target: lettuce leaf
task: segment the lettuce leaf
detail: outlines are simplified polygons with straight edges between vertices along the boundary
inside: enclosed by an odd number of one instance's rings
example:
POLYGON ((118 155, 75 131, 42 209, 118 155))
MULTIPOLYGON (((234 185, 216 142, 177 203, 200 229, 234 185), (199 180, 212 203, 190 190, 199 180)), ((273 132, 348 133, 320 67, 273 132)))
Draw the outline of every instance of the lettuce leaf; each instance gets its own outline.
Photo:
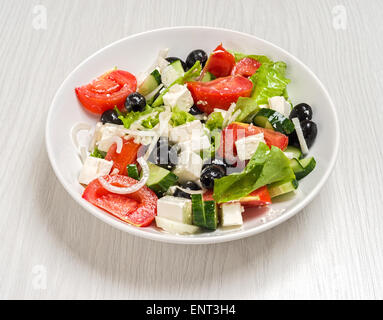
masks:
POLYGON ((210 114, 206 122, 206 127, 211 131, 213 131, 215 129, 222 129, 224 119, 221 112, 214 112, 210 114))
POLYGON ((106 155, 106 152, 100 151, 96 146, 93 151, 90 155, 92 157, 104 159, 106 155))
POLYGON ((234 173, 219 179, 216 179, 214 183, 214 192, 213 197, 216 202, 226 202, 239 199, 249 194, 253 191, 263 186, 279 181, 291 179, 291 180, 295 178, 294 172, 290 166, 290 161, 280 149, 274 146, 272 146, 270 150, 267 145, 263 143, 260 143, 256 151, 245 168, 241 173, 234 173))
POLYGON ((287 95, 286 87, 290 80, 285 77, 286 65, 285 63, 280 61, 273 63, 263 63, 256 73, 249 78, 254 84, 254 90, 251 97, 255 99, 257 105, 268 104, 268 98, 282 95, 286 97, 287 95))
POLYGON ((266 63, 270 63, 274 62, 267 57, 268 56, 262 55, 248 55, 243 53, 231 51, 229 50, 230 53, 233 54, 234 57, 236 62, 237 62, 242 59, 247 57, 250 58, 254 59, 260 62, 261 64, 266 63))
POLYGON ((172 115, 170 121, 170 123, 173 127, 185 124, 185 123, 190 122, 196 120, 194 116, 189 113, 185 111, 180 110, 176 105, 172 110, 172 115))
POLYGON ((233 111, 236 112, 237 110, 241 110, 241 112, 235 120, 236 121, 238 122, 251 123, 253 118, 255 115, 260 109, 255 99, 253 98, 243 97, 239 97, 237 101, 235 110, 233 111))
POLYGON ((161 107, 158 107, 154 108, 147 105, 144 110, 145 111, 138 112, 140 111, 134 112, 134 111, 124 114, 117 108, 115 108, 115 110, 118 114, 119 115, 119 119, 122 121, 125 128, 129 129, 131 125, 142 117, 151 113, 157 112, 157 115, 148 118, 143 120, 141 124, 146 128, 148 129, 152 129, 155 125, 157 125, 159 121, 159 116, 158 118, 159 113, 163 111, 165 109, 161 107))

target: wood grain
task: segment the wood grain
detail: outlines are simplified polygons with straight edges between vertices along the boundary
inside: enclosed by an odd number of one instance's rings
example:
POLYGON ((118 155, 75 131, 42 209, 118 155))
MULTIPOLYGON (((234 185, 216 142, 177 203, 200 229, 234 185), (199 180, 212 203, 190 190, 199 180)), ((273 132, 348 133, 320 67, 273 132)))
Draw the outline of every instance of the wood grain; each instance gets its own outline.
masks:
POLYGON ((360 1, 307 0, 235 1, 143 0, 139 1, 63 0, 39 1, 3 0, 0 13, 0 75, 1 119, 0 212, 0 298, 61 299, 73 298, 176 299, 214 298, 273 299, 383 299, 383 244, 382 183, 383 141, 379 136, 383 119, 382 110, 383 100, 381 80, 383 76, 382 49, 383 25, 381 21, 383 2, 378 0, 360 1), (309 65, 327 87, 337 106, 341 124, 341 149, 335 170, 318 197, 299 214, 285 223, 265 233, 239 241, 208 246, 182 246, 158 243, 134 237, 114 229, 91 216, 75 203, 57 181, 48 161, 44 143, 44 129, 47 111, 56 91, 66 75, 86 57, 111 42, 134 33, 161 27, 178 25, 203 25, 229 28, 254 34, 283 47, 309 65), (47 30, 36 30, 32 27, 33 9, 37 3, 47 7, 47 30), (348 17, 346 30, 334 30, 332 9, 339 4, 344 5, 348 17), (33 269, 37 264, 46 267, 46 289, 35 289, 33 269))

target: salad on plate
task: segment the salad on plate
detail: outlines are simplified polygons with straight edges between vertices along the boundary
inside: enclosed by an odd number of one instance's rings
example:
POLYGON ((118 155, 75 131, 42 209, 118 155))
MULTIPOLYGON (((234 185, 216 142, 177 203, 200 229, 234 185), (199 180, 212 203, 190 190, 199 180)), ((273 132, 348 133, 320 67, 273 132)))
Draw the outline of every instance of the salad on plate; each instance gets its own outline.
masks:
POLYGON ((201 49, 193 50, 184 61, 177 57, 168 57, 168 49, 161 50, 153 64, 144 72, 136 76, 126 71, 114 68, 87 84, 74 89, 83 108, 97 116, 99 120, 96 124, 78 123, 72 128, 72 138, 83 164, 77 181, 84 187, 82 197, 92 204, 123 221, 138 227, 144 227, 154 224, 163 231, 182 235, 213 231, 219 228, 241 228, 247 207, 269 206, 276 198, 286 194, 293 194, 298 187, 299 181, 313 171, 316 165, 315 159, 308 155, 317 135, 317 125, 312 121, 313 111, 307 103, 300 103, 293 106, 288 95, 287 87, 290 81, 286 76, 286 64, 281 61, 273 61, 265 55, 245 54, 225 49, 221 44, 209 55, 201 49))

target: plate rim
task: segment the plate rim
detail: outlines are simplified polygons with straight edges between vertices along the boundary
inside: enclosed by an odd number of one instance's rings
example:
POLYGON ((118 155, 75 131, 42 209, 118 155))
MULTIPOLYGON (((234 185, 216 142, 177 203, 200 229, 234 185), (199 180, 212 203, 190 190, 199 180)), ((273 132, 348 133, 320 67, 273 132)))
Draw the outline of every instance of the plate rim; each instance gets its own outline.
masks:
POLYGON ((49 161, 58 180, 71 197, 83 208, 102 221, 122 231, 127 232, 133 235, 151 240, 168 243, 181 244, 212 244, 238 240, 261 233, 274 227, 286 221, 294 216, 312 201, 317 195, 328 179, 334 168, 339 150, 340 140, 340 129, 338 115, 333 101, 326 88, 314 72, 299 59, 284 49, 268 41, 251 34, 230 29, 204 26, 177 26, 154 29, 133 34, 113 42, 98 50, 85 59, 72 70, 66 77, 57 90, 49 107, 45 127, 45 143, 49 161), (146 232, 141 229, 117 220, 113 217, 106 214, 86 201, 66 183, 54 158, 53 153, 48 134, 52 116, 53 108, 60 93, 74 73, 95 56, 103 51, 124 41, 150 33, 173 30, 176 29, 201 29, 228 32, 243 36, 249 37, 262 42, 282 52, 297 63, 315 79, 324 93, 329 104, 335 124, 335 149, 325 173, 312 191, 301 201, 291 209, 285 213, 274 219, 256 227, 248 230, 240 230, 226 234, 203 237, 175 235, 166 233, 156 233, 146 232))

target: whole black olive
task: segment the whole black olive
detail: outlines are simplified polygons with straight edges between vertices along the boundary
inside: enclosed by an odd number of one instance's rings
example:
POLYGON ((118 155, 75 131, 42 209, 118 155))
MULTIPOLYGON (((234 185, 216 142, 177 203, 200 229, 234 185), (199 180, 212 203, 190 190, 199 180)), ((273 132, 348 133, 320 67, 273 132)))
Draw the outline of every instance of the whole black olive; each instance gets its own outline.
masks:
POLYGON ((207 166, 202 170, 202 172, 200 178, 201 183, 204 188, 209 189, 213 189, 214 187, 214 180, 217 179, 221 178, 225 176, 225 173, 221 166, 216 165, 212 164, 207 166))
POLYGON ((200 49, 196 49, 198 50, 194 50, 187 56, 186 63, 187 67, 190 68, 197 62, 195 61, 200 61, 202 68, 204 67, 207 61, 208 57, 205 51, 204 51, 200 49))
POLYGON ((164 137, 161 137, 158 141, 156 145, 156 146, 152 152, 149 157, 149 161, 150 161, 159 166, 168 170, 172 170, 176 165, 177 163, 177 149, 169 144, 168 139, 164 137))
POLYGON ((145 109, 146 105, 146 98, 136 91, 128 96, 125 102, 125 107, 128 112, 134 111, 135 112, 141 112, 145 109))
POLYGON ((300 148, 300 144, 295 130, 290 134, 288 136, 288 144, 292 146, 294 146, 298 148, 300 148))
POLYGON ((187 65, 184 61, 177 57, 168 57, 164 59, 169 62, 171 65, 174 62, 179 60, 180 61, 182 66, 185 72, 186 71, 188 70, 187 65))
POLYGON ((304 137, 306 141, 307 147, 310 148, 313 144, 316 138, 317 134, 317 126, 313 121, 309 120, 305 120, 300 123, 301 127, 304 137))
POLYGON ((214 158, 203 164, 202 169, 203 170, 207 167, 211 165, 215 165, 220 167, 223 171, 226 176, 227 166, 228 166, 225 162, 224 160, 218 158, 214 158))
POLYGON ((312 118, 312 107, 305 103, 301 103, 301 104, 296 105, 292 110, 289 117, 290 119, 294 118, 298 118, 300 120, 298 121, 311 120, 312 118))
POLYGON ((103 112, 103 113, 100 120, 103 124, 108 123, 116 124, 118 125, 122 125, 123 123, 118 117, 118 115, 116 111, 112 109, 110 109, 103 112))

